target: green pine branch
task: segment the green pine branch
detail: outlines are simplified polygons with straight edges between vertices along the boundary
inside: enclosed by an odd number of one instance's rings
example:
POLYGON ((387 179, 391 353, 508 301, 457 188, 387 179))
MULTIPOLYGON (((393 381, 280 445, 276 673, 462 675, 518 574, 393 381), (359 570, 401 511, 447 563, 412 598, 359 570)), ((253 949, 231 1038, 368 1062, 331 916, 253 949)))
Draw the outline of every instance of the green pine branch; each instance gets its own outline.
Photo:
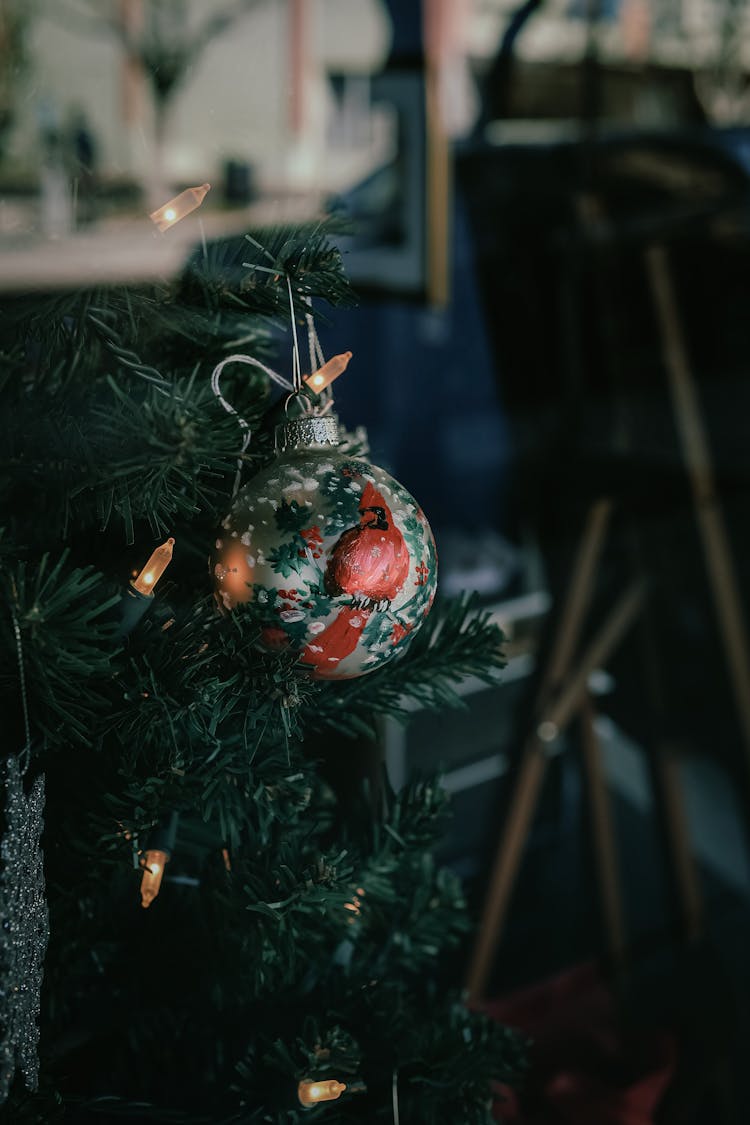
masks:
POLYGON ((196 253, 184 274, 178 298, 189 305, 198 305, 212 311, 222 307, 268 317, 272 321, 288 327, 290 315, 290 297, 287 277, 291 286, 291 301, 296 318, 301 319, 312 310, 307 302, 319 297, 334 306, 352 305, 357 302, 344 271, 340 252, 331 241, 331 235, 342 229, 341 221, 330 217, 304 226, 279 226, 249 233, 243 240, 223 242, 209 247, 205 254, 196 253))
POLYGON ((331 727, 345 733, 360 733, 375 736, 375 718, 385 715, 406 721, 415 706, 432 709, 465 706, 457 687, 463 678, 476 677, 487 683, 495 683, 505 662, 502 650, 503 633, 491 620, 490 612, 477 609, 476 599, 469 593, 450 601, 438 601, 412 641, 403 658, 394 660, 374 672, 354 680, 326 685, 307 719, 312 728, 331 727))
POLYGON ((29 711, 34 730, 53 746, 75 741, 89 743, 92 732, 92 715, 102 715, 109 701, 101 683, 109 674, 113 654, 117 647, 117 623, 111 615, 120 598, 103 576, 91 567, 69 567, 67 550, 53 563, 46 554, 35 565, 30 561, 4 566, 0 572, 6 609, 0 620, 0 640, 2 644, 2 679, 4 690, 20 699, 21 685, 13 620, 17 621, 20 633, 29 711))

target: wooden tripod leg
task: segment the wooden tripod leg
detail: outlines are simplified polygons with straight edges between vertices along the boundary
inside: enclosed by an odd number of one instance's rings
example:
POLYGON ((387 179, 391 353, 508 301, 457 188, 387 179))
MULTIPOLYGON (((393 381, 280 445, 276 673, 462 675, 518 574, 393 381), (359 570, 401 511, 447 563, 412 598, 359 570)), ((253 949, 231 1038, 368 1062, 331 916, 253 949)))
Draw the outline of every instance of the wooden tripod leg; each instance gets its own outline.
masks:
POLYGON ((730 673, 746 752, 748 770, 750 770, 750 659, 738 583, 722 513, 718 502, 713 464, 679 317, 665 249, 661 246, 652 246, 647 253, 646 261, 662 342, 664 364, 667 372, 675 417, 681 440, 718 620, 730 673))
POLYGON ((652 750, 650 763, 653 781, 656 791, 657 806, 661 812, 663 837, 669 854, 668 858, 675 885, 674 890, 684 938, 689 942, 700 939, 703 929, 703 899, 697 871, 691 847, 682 794, 678 755, 672 747, 663 742, 652 750))
MULTIPOLYGON (((478 1001, 482 996, 491 967, 492 958, 500 936, 546 768, 547 759, 542 741, 535 732, 528 740, 523 750, 507 820, 499 843, 475 946, 470 964, 467 986, 470 1001, 478 1001)), ((611 501, 602 500, 591 506, 581 538, 560 619, 539 691, 535 714, 539 715, 556 684, 562 679, 572 658, 589 601, 611 511, 611 501)))
POLYGON ((469 1003, 476 1003, 482 999, 492 965, 492 961, 503 926, 516 876, 535 810, 541 785, 546 771, 547 758, 538 736, 533 736, 524 748, 509 813, 500 842, 486 897, 484 910, 470 966, 466 985, 469 1003))
POLYGON ((586 649, 577 668, 563 686, 558 696, 543 714, 536 730, 525 746, 506 824, 498 848, 468 975, 467 986, 470 1002, 477 1002, 482 998, 491 967, 492 959, 502 931, 515 880, 546 768, 545 743, 561 734, 579 709, 587 691, 588 679, 594 669, 606 663, 609 657, 640 609, 645 592, 645 584, 636 580, 622 595, 586 649))
POLYGON ((546 726, 549 740, 553 738, 566 727, 579 708, 586 694, 590 675, 598 668, 606 666, 610 656, 640 611, 646 595, 646 581, 635 579, 620 597, 580 657, 576 668, 561 687, 558 694, 547 710, 538 728, 541 733, 546 726))
POLYGON ((567 589, 559 623, 551 649, 540 691, 540 701, 563 680, 571 664, 594 585, 596 570, 606 534, 612 509, 612 501, 605 499, 596 502, 590 508, 571 573, 570 585, 567 589))
POLYGON ((614 968, 621 968, 624 962, 626 945, 622 903, 611 804, 604 776, 600 742, 595 727, 595 713, 591 698, 587 695, 580 706, 581 732, 581 749, 587 788, 594 854, 607 947, 614 968))
MULTIPOLYGON (((658 654, 658 641, 650 616, 642 615, 639 624, 640 646, 640 663, 644 677, 647 724, 654 732, 654 736, 645 740, 645 749, 654 797, 655 809, 661 844, 666 856, 674 904, 682 929, 682 935, 689 943, 700 937, 703 930, 703 900, 699 876, 691 848, 684 806, 678 755, 664 734, 669 724, 669 709, 665 699, 663 670, 658 654)), ((634 526, 631 537, 631 547, 636 571, 643 569, 641 538, 634 526)))

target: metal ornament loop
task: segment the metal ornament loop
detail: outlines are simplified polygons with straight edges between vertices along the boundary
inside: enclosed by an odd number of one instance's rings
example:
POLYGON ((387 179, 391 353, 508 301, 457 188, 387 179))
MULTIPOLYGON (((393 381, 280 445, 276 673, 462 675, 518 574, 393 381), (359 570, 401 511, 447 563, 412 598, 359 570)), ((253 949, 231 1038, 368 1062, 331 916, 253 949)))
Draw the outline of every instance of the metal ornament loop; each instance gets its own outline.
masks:
POLYGON ((313 447, 336 447, 339 443, 338 421, 335 415, 328 414, 324 415, 308 415, 300 418, 289 420, 275 428, 275 446, 278 453, 313 447))

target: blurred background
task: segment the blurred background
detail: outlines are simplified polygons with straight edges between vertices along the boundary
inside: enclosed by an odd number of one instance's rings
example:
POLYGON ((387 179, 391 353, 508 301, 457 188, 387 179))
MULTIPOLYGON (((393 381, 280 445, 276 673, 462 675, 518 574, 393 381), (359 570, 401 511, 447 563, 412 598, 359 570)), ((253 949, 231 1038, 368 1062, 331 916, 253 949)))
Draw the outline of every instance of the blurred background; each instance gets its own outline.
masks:
POLYGON ((384 726, 383 748, 393 785, 439 767, 453 796, 453 816, 441 857, 463 876, 480 935, 456 966, 474 1002, 491 999, 500 1014, 531 1033, 539 1045, 523 1104, 506 1110, 517 1122, 746 1122, 750 1117, 743 1062, 750 1047, 749 869, 750 757, 748 358, 750 354, 750 3, 734 0, 0 0, 0 289, 3 301, 94 285, 151 284, 185 271, 196 254, 239 270, 246 230, 333 212, 342 216, 340 247, 362 302, 357 310, 331 311, 320 335, 326 354, 352 349, 350 372, 336 384, 338 409, 347 426, 367 425, 376 462, 387 467, 419 498, 437 535, 444 595, 474 588, 508 636, 508 666, 500 686, 462 685, 466 709, 441 719, 415 713, 409 727, 384 726), (148 216, 180 192, 210 183, 200 207, 161 233, 148 216))

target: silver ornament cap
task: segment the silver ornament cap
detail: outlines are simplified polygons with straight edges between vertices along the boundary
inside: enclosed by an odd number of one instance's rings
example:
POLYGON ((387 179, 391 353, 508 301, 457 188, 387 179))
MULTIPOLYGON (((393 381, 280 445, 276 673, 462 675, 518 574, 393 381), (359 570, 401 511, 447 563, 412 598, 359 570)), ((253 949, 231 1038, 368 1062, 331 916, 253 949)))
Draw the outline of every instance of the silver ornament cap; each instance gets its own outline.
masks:
POLYGON ((275 428, 275 444, 277 452, 286 452, 311 448, 334 447, 339 444, 338 418, 332 414, 310 415, 288 420, 275 428))

